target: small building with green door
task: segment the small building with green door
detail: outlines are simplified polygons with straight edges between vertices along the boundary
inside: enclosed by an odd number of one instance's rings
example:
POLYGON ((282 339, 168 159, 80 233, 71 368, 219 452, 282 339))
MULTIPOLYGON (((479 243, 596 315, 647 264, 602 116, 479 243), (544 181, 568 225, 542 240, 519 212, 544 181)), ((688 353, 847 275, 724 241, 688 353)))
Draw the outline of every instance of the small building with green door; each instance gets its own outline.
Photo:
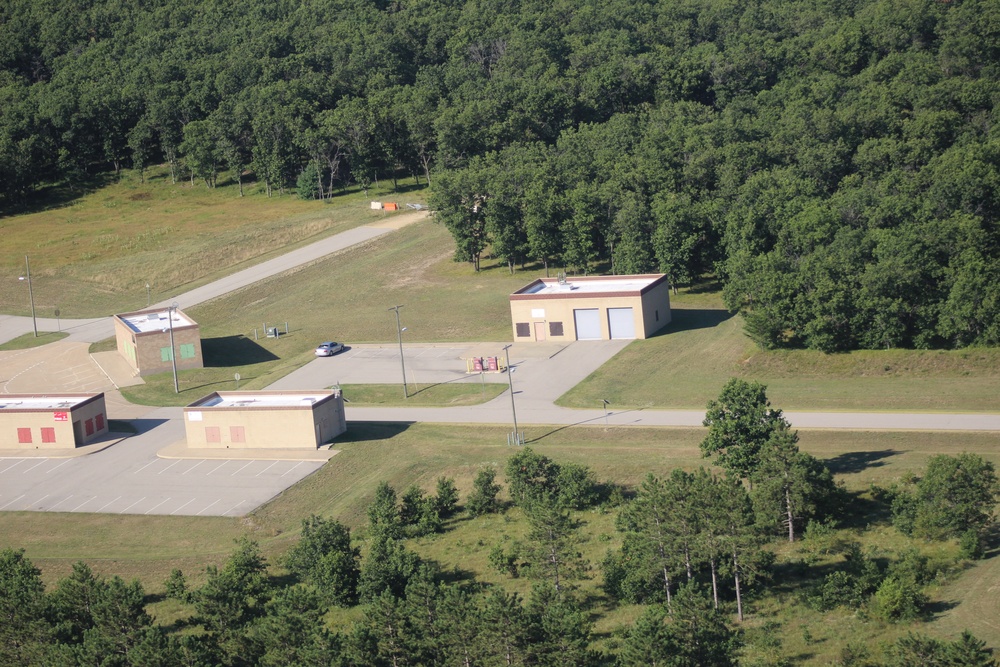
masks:
POLYGON ((143 376, 172 370, 172 360, 175 356, 178 371, 204 367, 199 325, 181 310, 174 308, 157 308, 114 315, 117 349, 138 375, 143 376), (171 328, 173 337, 173 344, 171 347, 171 328))

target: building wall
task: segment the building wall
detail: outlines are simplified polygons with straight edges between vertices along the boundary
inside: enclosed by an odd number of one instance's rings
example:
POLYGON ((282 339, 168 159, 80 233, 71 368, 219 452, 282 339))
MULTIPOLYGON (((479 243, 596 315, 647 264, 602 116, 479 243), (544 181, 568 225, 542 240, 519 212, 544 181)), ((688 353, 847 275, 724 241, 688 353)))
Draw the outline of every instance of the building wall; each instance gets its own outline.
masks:
POLYGON ((311 406, 299 407, 216 407, 200 408, 193 406, 185 409, 185 425, 188 447, 194 448, 273 449, 314 449, 346 431, 346 422, 342 398, 338 394, 311 406), (210 429, 217 429, 218 442, 210 441, 210 429))
MULTIPOLYGON (((157 331, 136 333, 118 318, 114 318, 118 351, 140 375, 148 375, 172 370, 172 364, 169 356, 165 356, 165 350, 170 350, 170 332, 157 331)), ((199 325, 174 326, 174 352, 177 358, 177 370, 185 370, 204 367, 199 325)))
POLYGON ((108 431, 108 421, 103 393, 94 396, 91 400, 67 410, 39 409, 11 410, 0 410, 0 448, 17 449, 70 449, 88 444, 103 437, 108 431), (25 429, 32 442, 20 442, 25 429), (79 430, 79 443, 73 432, 76 424, 79 430), (88 433, 88 420, 90 424, 88 433))
POLYGON ((670 293, 671 287, 669 281, 665 280, 652 286, 647 292, 642 295, 642 305, 643 313, 642 318, 645 326, 643 338, 647 338, 671 322, 672 318, 670 300, 670 293))
POLYGON ((598 309, 602 340, 611 339, 608 308, 632 308, 635 339, 646 338, 670 322, 669 283, 665 281, 652 285, 645 294, 624 295, 600 294, 574 295, 570 292, 563 294, 525 295, 513 295, 510 301, 513 341, 518 342, 539 341, 537 325, 541 322, 546 340, 565 342, 577 341, 577 335, 574 311, 580 309, 598 309), (557 334, 561 322, 562 334, 557 334), (520 332, 517 324, 522 324, 520 332))

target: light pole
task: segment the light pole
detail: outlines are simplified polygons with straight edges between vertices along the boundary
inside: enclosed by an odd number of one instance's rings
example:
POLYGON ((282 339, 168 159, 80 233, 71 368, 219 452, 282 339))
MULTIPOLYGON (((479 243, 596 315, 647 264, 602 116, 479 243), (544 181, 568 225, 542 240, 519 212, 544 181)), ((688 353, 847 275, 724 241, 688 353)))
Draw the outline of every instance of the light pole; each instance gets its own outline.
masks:
POLYGON ((147 281, 145 285, 145 286, 147 293, 147 308, 149 307, 151 302, 150 293, 150 285, 148 281, 147 281))
POLYGON ((27 280, 33 325, 34 337, 38 337, 37 325, 31 280, 30 273, 30 267, 28 255, 25 255, 26 271, 26 276, 19 277, 19 280, 27 280))
POLYGON ((605 399, 602 399, 604 409, 605 417, 605 424, 606 422, 605 430, 607 431, 609 427, 608 420, 608 411, 609 401, 605 399))
POLYGON ((398 305, 388 309, 389 311, 393 311, 395 314, 397 329, 397 333, 400 357, 402 377, 404 393, 404 398, 408 398, 408 390, 406 381, 404 360, 401 333, 406 329, 400 326, 399 309, 405 306, 402 305, 398 305))
POLYGON ((513 344, 509 344, 502 349, 505 351, 505 358, 511 398, 513 420, 515 441, 518 441, 518 428, 516 416, 516 411, 512 381, 512 372, 509 359, 509 349, 513 344))
POLYGON ((173 315, 179 305, 175 302, 168 308, 168 315, 169 331, 171 351, 171 357, 175 394, 179 394, 179 389, 177 372, 176 357, 174 344, 173 323, 173 315))

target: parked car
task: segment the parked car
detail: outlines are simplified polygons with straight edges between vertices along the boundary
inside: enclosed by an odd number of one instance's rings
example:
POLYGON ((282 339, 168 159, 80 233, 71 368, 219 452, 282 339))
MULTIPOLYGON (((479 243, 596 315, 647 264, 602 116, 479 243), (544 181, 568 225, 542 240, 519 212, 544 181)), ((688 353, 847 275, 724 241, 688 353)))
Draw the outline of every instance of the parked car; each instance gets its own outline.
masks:
POLYGON ((318 357, 332 356, 344 350, 344 344, 337 342, 322 342, 316 349, 314 354, 318 357))

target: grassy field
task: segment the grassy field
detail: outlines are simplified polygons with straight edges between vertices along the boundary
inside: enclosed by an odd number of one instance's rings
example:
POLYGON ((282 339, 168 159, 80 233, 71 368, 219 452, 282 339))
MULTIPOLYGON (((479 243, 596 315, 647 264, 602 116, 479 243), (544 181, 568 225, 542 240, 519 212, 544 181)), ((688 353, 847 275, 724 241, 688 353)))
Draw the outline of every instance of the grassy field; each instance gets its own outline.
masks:
POLYGON ((65 332, 39 332, 38 337, 31 333, 20 336, 0 345, 0 351, 7 351, 27 349, 44 345, 60 340, 70 335, 65 332))
MULTIPOLYGON (((478 470, 486 464, 501 468, 512 450, 505 445, 504 428, 372 424, 355 426, 339 446, 341 451, 327 465, 251 515, 241 519, 35 513, 0 513, 0 546, 24 547, 49 582, 67 574, 75 560, 84 559, 98 572, 139 578, 151 593, 159 593, 172 568, 181 568, 197 585, 206 565, 221 563, 238 535, 249 534, 260 541, 267 556, 276 563, 297 537, 301 519, 312 512, 335 517, 359 530, 365 524, 365 510, 379 481, 386 480, 401 492, 412 483, 432 492, 438 476, 454 477, 464 499, 478 470)), ((798 602, 803 582, 792 579, 751 601, 752 615, 746 626, 753 633, 765 632, 775 622, 784 645, 779 652, 816 665, 833 660, 847 641, 879 642, 914 628, 951 635, 967 626, 994 646, 1000 645, 1000 634, 992 621, 1000 615, 1000 600, 986 592, 994 585, 999 559, 992 558, 951 576, 930 591, 939 609, 928 624, 886 627, 842 610, 826 613, 813 612, 798 602)), ((594 469, 598 478, 635 486, 649 471, 660 475, 677 466, 692 468, 706 463, 698 454, 702 430, 617 428, 609 432, 596 428, 526 428, 529 445, 558 462, 580 462, 594 469)), ((998 464, 1000 459, 993 434, 938 434, 802 431, 801 447, 823 459, 851 491, 864 492, 871 484, 888 485, 923 470, 930 455, 973 451, 998 464)), ((475 519, 460 516, 449 522, 445 535, 412 541, 410 546, 424 557, 437 561, 444 568, 525 593, 530 582, 507 579, 487 567, 487 554, 497 542, 521 538, 524 528, 515 509, 505 515, 475 519)), ((595 600, 599 637, 610 642, 614 629, 634 619, 638 609, 610 605, 599 590, 600 576, 596 564, 619 540, 613 527, 614 511, 582 512, 583 554, 595 565, 590 578, 580 585, 595 600)), ((854 539, 890 555, 908 544, 894 529, 877 521, 868 525, 849 526, 839 531, 837 539, 854 539)), ((816 559, 816 546, 807 541, 790 548, 777 543, 781 571, 793 571, 799 562, 816 559)), ((169 601, 154 604, 151 609, 163 623, 188 612, 169 601)), ((954 544, 923 544, 921 548, 934 558, 954 555, 954 544)), ((863 508, 867 496, 858 498, 863 508)))
MULTIPOLYGON (((185 181, 172 184, 163 166, 151 170, 144 184, 133 174, 125 171, 121 181, 43 209, 0 218, 0 235, 4 240, 0 271, 7 276, 24 273, 24 255, 30 256, 34 297, 38 316, 51 317, 55 308, 60 308, 62 317, 93 317, 145 307, 148 282, 151 301, 156 302, 302 244, 379 218, 381 214, 370 210, 368 201, 389 196, 404 202, 423 201, 422 191, 393 195, 385 190, 371 190, 368 197, 356 190, 336 197, 332 204, 300 200, 292 194, 267 198, 251 183, 242 199, 232 183, 212 189, 185 181)), ((27 290, 0 289, 0 312, 28 315, 27 290)))
POLYGON ((129 388, 124 392, 129 401, 153 405, 185 405, 209 391, 234 387, 234 373, 241 373, 241 388, 260 389, 314 358, 315 345, 322 340, 340 340, 349 344, 392 341, 396 336, 395 318, 386 308, 396 304, 406 304, 400 314, 410 342, 493 341, 509 338, 509 308, 506 296, 523 285, 534 273, 509 274, 505 269, 495 268, 476 273, 452 260, 452 238, 443 226, 429 218, 301 268, 257 283, 225 296, 186 310, 201 326, 206 369, 180 372, 180 396, 174 395, 172 373, 145 377, 146 384, 129 388), (287 321, 290 334, 272 340, 263 336, 264 322, 282 329, 287 321))
POLYGON ((403 395, 401 385, 385 385, 375 384, 367 385, 353 384, 341 385, 343 395, 347 401, 353 405, 364 406, 370 405, 404 407, 439 406, 443 407, 477 405, 488 401, 500 395, 507 388, 507 384, 491 383, 480 384, 466 383, 442 383, 429 385, 408 384, 409 392, 408 398, 403 395))
POLYGON ((1000 412, 1000 349, 859 351, 837 355, 808 350, 762 351, 742 333, 742 318, 724 311, 719 292, 683 292, 672 300, 673 322, 656 337, 634 342, 557 402, 568 407, 589 407, 605 398, 621 408, 704 408, 730 377, 741 377, 766 383, 771 404, 786 410, 877 411, 886 410, 1000 412))

